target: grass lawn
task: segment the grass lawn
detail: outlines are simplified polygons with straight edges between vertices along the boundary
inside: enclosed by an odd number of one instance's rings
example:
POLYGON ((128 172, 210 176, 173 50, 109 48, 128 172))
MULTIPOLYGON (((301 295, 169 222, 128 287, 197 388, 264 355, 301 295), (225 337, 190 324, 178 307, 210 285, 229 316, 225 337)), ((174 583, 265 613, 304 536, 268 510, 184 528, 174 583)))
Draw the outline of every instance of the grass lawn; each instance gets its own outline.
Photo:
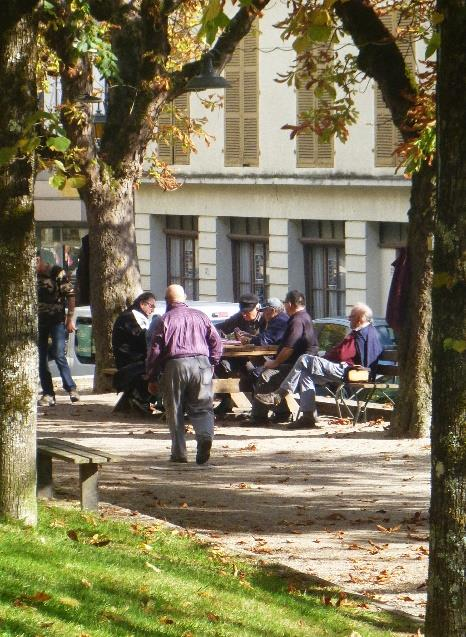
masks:
POLYGON ((39 528, 31 529, 16 523, 0 523, 0 637, 117 637, 121 636, 226 637, 318 637, 323 636, 362 637, 403 635, 417 633, 405 620, 380 612, 370 612, 360 600, 340 599, 337 591, 329 591, 289 575, 280 575, 269 566, 224 554, 215 546, 202 543, 183 531, 169 530, 158 525, 144 526, 139 523, 118 523, 89 514, 55 507, 41 506, 39 528))

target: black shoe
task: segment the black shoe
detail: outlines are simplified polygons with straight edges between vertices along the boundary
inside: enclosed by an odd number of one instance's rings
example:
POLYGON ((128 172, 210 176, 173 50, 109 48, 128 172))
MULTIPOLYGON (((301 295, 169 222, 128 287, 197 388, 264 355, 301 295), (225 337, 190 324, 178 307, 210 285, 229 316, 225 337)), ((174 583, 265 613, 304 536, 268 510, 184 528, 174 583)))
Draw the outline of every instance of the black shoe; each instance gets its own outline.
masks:
POLYGON ((242 421, 242 424, 252 426, 265 426, 270 424, 271 420, 267 417, 256 417, 252 415, 242 421))
POLYGON ((170 462, 177 463, 188 463, 188 459, 186 457, 182 457, 170 456, 170 462))
POLYGON ((277 414, 273 415, 270 419, 270 422, 274 424, 287 424, 292 423, 293 419, 293 415, 291 413, 289 414, 277 414))
POLYGON ((198 441, 197 447, 196 462, 199 465, 205 464, 209 460, 210 456, 210 452, 212 445, 212 441, 208 439, 202 439, 198 441))

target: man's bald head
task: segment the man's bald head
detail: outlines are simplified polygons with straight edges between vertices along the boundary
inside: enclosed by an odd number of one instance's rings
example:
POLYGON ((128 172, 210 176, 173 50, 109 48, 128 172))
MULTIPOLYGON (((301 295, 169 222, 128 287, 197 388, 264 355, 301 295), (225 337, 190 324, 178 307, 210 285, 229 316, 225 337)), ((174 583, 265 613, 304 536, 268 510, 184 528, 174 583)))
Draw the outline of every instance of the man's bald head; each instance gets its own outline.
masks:
POLYGON ((165 296, 165 300, 169 303, 180 302, 184 302, 186 299, 186 295, 184 290, 182 286, 176 284, 172 284, 166 288, 165 296))

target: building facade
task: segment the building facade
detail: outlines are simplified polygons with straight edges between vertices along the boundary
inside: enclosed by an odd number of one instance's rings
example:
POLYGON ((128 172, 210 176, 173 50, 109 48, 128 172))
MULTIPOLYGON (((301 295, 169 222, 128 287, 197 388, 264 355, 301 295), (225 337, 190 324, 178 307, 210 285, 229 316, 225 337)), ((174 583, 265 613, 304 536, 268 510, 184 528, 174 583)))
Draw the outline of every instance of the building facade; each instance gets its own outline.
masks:
MULTIPOLYGON (((177 99, 176 107, 186 109, 191 117, 208 119, 204 129, 214 138, 209 147, 198 141, 196 154, 187 152, 177 143, 159 148, 161 158, 171 164, 182 187, 167 193, 145 177, 135 196, 135 219, 142 286, 161 296, 168 283, 181 283, 192 299, 232 301, 245 291, 254 291, 261 298, 273 296, 283 298, 288 289, 304 290, 312 316, 344 316, 356 301, 366 301, 378 315, 384 315, 395 253, 405 243, 410 182, 397 173, 393 151, 399 139, 377 90, 369 80, 355 99, 360 116, 345 145, 336 140, 323 144, 311 132, 292 140, 282 126, 299 122, 299 113, 313 107, 316 99, 312 91, 297 90, 275 81, 278 73, 285 73, 295 58, 291 45, 282 42, 279 30, 273 26, 280 20, 283 5, 277 2, 269 8, 255 29, 245 38, 224 71, 232 86, 225 91, 224 108, 207 114, 197 94, 188 94, 177 99)), ((45 240, 61 227, 62 237, 69 238, 71 226, 81 232, 85 218, 80 202, 69 193, 51 194, 46 183, 39 180, 36 191, 36 216, 45 240)))

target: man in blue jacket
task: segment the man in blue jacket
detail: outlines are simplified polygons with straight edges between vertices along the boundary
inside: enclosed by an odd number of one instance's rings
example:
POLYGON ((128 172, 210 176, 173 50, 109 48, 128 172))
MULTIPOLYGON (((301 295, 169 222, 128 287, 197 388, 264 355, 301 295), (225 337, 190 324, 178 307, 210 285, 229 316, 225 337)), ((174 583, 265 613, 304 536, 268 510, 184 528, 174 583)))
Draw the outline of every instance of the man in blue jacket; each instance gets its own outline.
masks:
POLYGON ((315 402, 315 385, 321 385, 331 382, 341 382, 346 378, 347 370, 356 365, 371 369, 371 374, 375 374, 375 368, 379 357, 383 350, 379 338, 378 333, 372 322, 372 309, 364 303, 357 303, 353 307, 349 316, 351 331, 345 338, 322 357, 310 354, 304 354, 295 362, 294 366, 275 391, 267 393, 257 393, 255 399, 263 405, 272 408, 280 404, 288 393, 299 391, 302 416, 288 428, 311 428, 316 427, 317 416, 315 402))
POLYGON ((263 314, 263 322, 260 326, 259 334, 253 336, 243 333, 240 335, 240 339, 243 344, 264 345, 276 345, 280 344, 286 330, 289 318, 284 309, 283 303, 277 298, 269 298, 261 307, 263 314))

